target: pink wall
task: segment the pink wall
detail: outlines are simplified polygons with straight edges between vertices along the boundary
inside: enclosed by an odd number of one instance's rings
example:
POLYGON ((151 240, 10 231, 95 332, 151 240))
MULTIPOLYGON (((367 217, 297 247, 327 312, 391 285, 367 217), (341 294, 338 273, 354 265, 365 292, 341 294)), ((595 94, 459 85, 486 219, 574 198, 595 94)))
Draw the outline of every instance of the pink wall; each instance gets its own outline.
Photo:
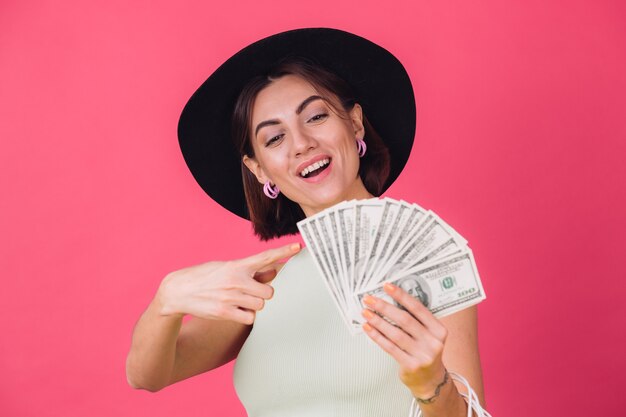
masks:
POLYGON ((0 416, 244 416, 232 387, 231 366, 191 379, 154 394, 130 389, 125 382, 124 365, 132 328, 165 273, 192 264, 247 255, 269 246, 254 240, 249 225, 211 202, 194 182, 181 157, 176 138, 177 118, 190 93, 224 60, 247 43, 278 31, 307 26, 330 26, 352 31, 389 48, 406 66, 415 86, 418 110, 417 138, 407 169, 387 195, 417 202, 437 212, 467 238, 474 251, 489 299, 480 306, 480 339, 488 404, 494 416, 617 415, 623 413, 626 364, 624 237, 626 233, 626 7, 624 1, 405 1, 384 12, 377 3, 318 0, 314 2, 226 2, 218 7, 206 1, 121 1, 96 2, 3 1, 0 7, 0 210, 0 272, 0 416))

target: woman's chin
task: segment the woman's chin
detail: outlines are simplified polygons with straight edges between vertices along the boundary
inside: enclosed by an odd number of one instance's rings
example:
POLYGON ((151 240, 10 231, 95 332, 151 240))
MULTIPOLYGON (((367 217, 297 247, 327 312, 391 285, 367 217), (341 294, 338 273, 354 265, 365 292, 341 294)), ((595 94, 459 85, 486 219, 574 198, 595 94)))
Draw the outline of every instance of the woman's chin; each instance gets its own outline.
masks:
POLYGON ((323 186, 315 187, 314 191, 303 193, 308 187, 294 188, 294 198, 291 199, 300 205, 308 216, 347 200, 371 198, 371 195, 367 191, 359 179, 358 183, 352 184, 348 186, 344 183, 332 181, 327 181, 323 186))

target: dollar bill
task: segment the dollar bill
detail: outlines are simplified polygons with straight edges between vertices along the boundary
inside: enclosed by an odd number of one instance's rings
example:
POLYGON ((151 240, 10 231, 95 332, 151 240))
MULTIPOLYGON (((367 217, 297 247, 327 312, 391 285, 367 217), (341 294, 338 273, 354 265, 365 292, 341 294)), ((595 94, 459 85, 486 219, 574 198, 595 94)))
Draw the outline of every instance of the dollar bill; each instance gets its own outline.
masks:
POLYGON ((353 276, 353 270, 354 266, 353 262, 354 256, 354 222, 355 202, 339 204, 335 209, 338 219, 339 233, 340 235, 339 240, 342 247, 342 252, 345 257, 346 274, 344 278, 345 285, 349 288, 350 292, 355 290, 352 288, 351 281, 347 278, 353 276))
POLYGON ((381 270, 378 276, 378 283, 385 277, 392 268, 397 268, 397 265, 403 265, 406 270, 430 260, 439 258, 461 250, 466 247, 466 240, 459 241, 456 233, 452 232, 450 227, 433 212, 429 212, 423 222, 418 225, 412 233, 411 237, 407 240, 402 248, 389 257, 385 265, 381 270))
POLYGON ((387 263, 388 258, 394 253, 396 253, 398 248, 406 238, 408 239, 411 225, 419 218, 425 214, 425 210, 416 205, 411 205, 402 201, 390 200, 396 205, 396 213, 391 225, 387 230, 374 260, 373 265, 368 266, 366 279, 362 287, 369 287, 375 282, 379 281, 380 271, 387 263))
POLYGON ((355 206, 354 253, 353 265, 354 265, 351 287, 354 288, 359 288, 365 269, 370 250, 372 236, 376 233, 383 213, 384 202, 378 199, 360 200, 355 206))
MULTIPOLYGON (((415 268, 405 270, 399 277, 392 278, 389 282, 403 289, 417 299, 437 317, 443 317, 478 303, 486 298, 471 249, 467 248, 460 253, 448 256, 435 262, 431 262, 415 268)), ((359 293, 358 298, 362 308, 366 307, 362 299, 367 295, 375 296, 404 309, 379 286, 359 293)))
POLYGON ((345 201, 298 222, 298 228, 311 252, 317 269, 324 281, 343 319, 352 333, 362 332, 362 297, 367 294, 378 296, 391 302, 393 300, 382 290, 384 282, 394 282, 417 298, 437 316, 447 315, 482 301, 485 297, 472 253, 463 237, 432 211, 418 205, 388 198, 345 201))
MULTIPOLYGON (((321 243, 313 231, 313 227, 310 222, 299 222, 297 225, 300 231, 301 235, 311 254, 315 265, 331 295, 333 301, 337 307, 343 320, 347 323, 350 328, 354 329, 353 320, 349 320, 346 314, 346 311, 355 309, 353 306, 347 307, 345 295, 339 288, 329 269, 325 250, 320 247, 321 243)), ((353 304, 353 297, 349 299, 353 304)))

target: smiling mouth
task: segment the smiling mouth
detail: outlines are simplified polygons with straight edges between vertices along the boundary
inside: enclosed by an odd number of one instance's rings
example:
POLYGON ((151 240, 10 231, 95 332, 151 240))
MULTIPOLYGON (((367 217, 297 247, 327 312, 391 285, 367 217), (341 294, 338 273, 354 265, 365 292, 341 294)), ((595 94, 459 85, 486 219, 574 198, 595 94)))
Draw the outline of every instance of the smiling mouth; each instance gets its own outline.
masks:
POLYGON ((314 177, 318 175, 322 172, 327 169, 330 164, 330 157, 321 161, 319 161, 306 168, 301 172, 300 176, 303 178, 309 178, 314 177))

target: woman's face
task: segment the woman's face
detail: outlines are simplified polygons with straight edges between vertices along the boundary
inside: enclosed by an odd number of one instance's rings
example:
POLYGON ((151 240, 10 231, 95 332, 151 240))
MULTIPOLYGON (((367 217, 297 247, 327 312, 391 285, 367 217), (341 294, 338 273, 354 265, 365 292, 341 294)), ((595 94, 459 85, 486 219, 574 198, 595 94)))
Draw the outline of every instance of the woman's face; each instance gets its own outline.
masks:
POLYGON ((313 86, 298 76, 286 75, 275 81, 259 92, 253 106, 251 132, 252 144, 255 154, 254 158, 244 157, 244 162, 262 184, 269 180, 276 185, 285 196, 300 205, 307 216, 346 199, 371 197, 358 176, 359 162, 356 139, 364 136, 361 108, 357 103, 347 117, 341 118, 320 96, 313 86))

